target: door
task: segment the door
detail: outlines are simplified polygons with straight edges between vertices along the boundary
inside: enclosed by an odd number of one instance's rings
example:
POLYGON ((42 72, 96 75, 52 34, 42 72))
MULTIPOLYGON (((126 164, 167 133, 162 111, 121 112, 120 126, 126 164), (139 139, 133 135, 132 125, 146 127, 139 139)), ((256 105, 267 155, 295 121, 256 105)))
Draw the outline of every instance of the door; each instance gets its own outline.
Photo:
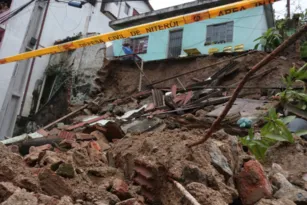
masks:
POLYGON ((168 54, 168 58, 177 57, 181 55, 182 45, 183 29, 180 30, 170 31, 169 36, 169 41, 168 54))

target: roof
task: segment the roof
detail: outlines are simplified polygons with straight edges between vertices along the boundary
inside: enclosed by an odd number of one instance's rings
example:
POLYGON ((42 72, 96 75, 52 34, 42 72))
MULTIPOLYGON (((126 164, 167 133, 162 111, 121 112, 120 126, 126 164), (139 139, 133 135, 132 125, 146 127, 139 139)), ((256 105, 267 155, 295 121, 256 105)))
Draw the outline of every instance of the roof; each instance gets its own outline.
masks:
MULTIPOLYGON (((198 0, 196 1, 195 1, 183 4, 158 10, 154 10, 150 12, 148 12, 135 16, 120 19, 116 20, 110 22, 110 27, 116 30, 125 28, 142 24, 146 23, 160 20, 176 16, 199 11, 227 4, 237 2, 242 0, 198 0)), ((144 0, 148 5, 152 8, 148 0, 144 0)))
POLYGON ((149 1, 150 0, 144 0, 144 1, 150 9, 151 11, 155 11, 154 10, 152 6, 149 1))

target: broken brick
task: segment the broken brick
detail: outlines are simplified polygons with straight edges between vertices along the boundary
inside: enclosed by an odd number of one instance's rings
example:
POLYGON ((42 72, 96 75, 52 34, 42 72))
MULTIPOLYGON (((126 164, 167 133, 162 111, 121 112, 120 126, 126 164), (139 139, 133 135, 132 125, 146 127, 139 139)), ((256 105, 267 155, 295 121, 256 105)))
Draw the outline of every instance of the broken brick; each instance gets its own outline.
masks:
POLYGON ((75 138, 75 133, 71 132, 64 131, 60 131, 60 134, 59 132, 58 137, 69 140, 71 140, 75 138))
POLYGON ((97 141, 102 141, 106 143, 110 143, 109 142, 103 133, 97 130, 92 132, 91 132, 90 136, 91 135, 97 139, 97 141))
POLYGON ((76 133, 76 139, 79 140, 91 140, 95 138, 95 137, 92 136, 92 135, 84 133, 76 133))
POLYGON ((47 137, 49 134, 50 133, 44 130, 45 129, 41 129, 36 132, 44 136, 45 137, 47 137))
POLYGON ((49 135, 52 136, 56 136, 62 131, 58 130, 60 129, 54 128, 50 131, 49 130, 49 135))
POLYGON ((129 198, 130 193, 127 191, 129 191, 129 187, 127 183, 120 179, 116 179, 113 181, 113 185, 111 191, 111 192, 119 197, 121 200, 129 198))
POLYGON ((33 152, 29 154, 24 157, 24 160, 27 165, 31 166, 35 166, 39 159, 39 152, 35 152, 31 151, 33 152))
POLYGON ((97 142, 93 141, 91 142, 90 143, 90 147, 100 152, 101 150, 101 148, 97 142))
POLYGON ((246 205, 250 205, 254 204, 258 201, 263 198, 270 197, 272 196, 272 190, 271 185, 266 177, 262 166, 258 161, 254 160, 250 160, 244 164, 244 168, 243 169, 238 175, 236 178, 239 194, 243 204, 246 205))
POLYGON ((52 145, 50 144, 44 144, 46 145, 38 146, 31 146, 29 150, 29 153, 37 152, 41 152, 46 150, 50 150, 52 149, 52 145))
POLYGON ((39 163, 41 167, 48 165, 50 165, 50 166, 54 164, 56 164, 62 161, 58 156, 56 152, 48 151, 48 150, 44 152, 46 153, 42 153, 41 159, 39 163))

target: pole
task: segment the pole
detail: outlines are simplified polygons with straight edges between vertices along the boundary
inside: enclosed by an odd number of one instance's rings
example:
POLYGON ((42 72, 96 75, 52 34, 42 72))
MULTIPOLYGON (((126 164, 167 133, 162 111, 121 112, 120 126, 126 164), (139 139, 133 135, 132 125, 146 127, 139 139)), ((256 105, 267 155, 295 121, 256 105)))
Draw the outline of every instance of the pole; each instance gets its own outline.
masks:
MULTIPOLYGON (((29 85, 31 80, 32 74, 34 67, 36 59, 37 58, 34 58, 31 63, 30 68, 29 74, 27 78, 26 87, 24 92, 22 101, 20 111, 20 113, 18 114, 22 115, 23 110, 27 95, 28 89, 29 89, 29 85)), ((43 18, 38 38, 37 43, 35 47, 35 49, 38 49, 41 40, 42 34, 46 20, 46 19, 48 12, 50 4, 50 0, 48 0, 47 3, 43 18)))
POLYGON ((290 19, 290 0, 287 0, 287 18, 290 19))
POLYGON ((233 94, 225 107, 223 111, 220 115, 214 122, 210 128, 202 139, 196 142, 189 144, 188 147, 193 147, 203 143, 207 141, 211 136, 218 128, 223 119, 224 119, 233 105, 238 96, 240 92, 243 88, 245 84, 254 73, 258 71, 264 66, 267 64, 286 48, 290 45, 292 44, 304 34, 307 32, 307 23, 306 25, 302 27, 299 31, 286 40, 270 54, 265 57, 250 70, 244 77, 236 88, 233 94))
POLYGON ((87 103, 86 105, 82 106, 82 107, 70 113, 55 121, 42 128, 43 130, 44 128, 44 130, 49 128, 59 122, 60 122, 69 117, 86 108, 88 105, 87 103))

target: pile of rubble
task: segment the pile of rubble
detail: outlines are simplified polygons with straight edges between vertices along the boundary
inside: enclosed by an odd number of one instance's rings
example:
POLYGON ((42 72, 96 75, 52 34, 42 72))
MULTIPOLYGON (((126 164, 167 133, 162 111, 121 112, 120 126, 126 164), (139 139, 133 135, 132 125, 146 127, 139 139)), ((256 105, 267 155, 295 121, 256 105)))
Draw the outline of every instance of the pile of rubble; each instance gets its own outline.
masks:
MULTIPOLYGON (((134 92, 140 84, 129 82, 129 74, 121 69, 109 71, 113 79, 105 77, 104 94, 98 94, 94 100, 77 108, 70 114, 34 133, 20 136, 2 141, 6 146, 1 145, 0 152, 2 159, 0 163, 0 204, 98 205, 110 204, 123 205, 161 204, 166 205, 191 204, 190 196, 196 200, 198 204, 219 205, 276 205, 307 204, 307 143, 304 139, 297 137, 294 144, 280 142, 269 149, 265 163, 261 164, 239 143, 238 136, 246 136, 249 128, 236 124, 240 118, 248 118, 259 127, 263 124, 263 118, 271 107, 279 107, 279 102, 270 98, 281 88, 280 75, 272 77, 272 73, 286 74, 293 62, 301 66, 303 62, 278 58, 253 77, 246 88, 252 92, 244 92, 236 102, 221 125, 220 130, 205 143, 193 148, 186 147, 189 143, 199 140, 224 108, 236 82, 247 72, 249 68, 263 57, 264 53, 253 52, 238 56, 234 60, 226 61, 234 57, 225 57, 225 63, 205 70, 198 76, 190 74, 185 78, 178 79, 176 84, 171 80, 159 86, 154 86, 149 89, 124 96, 125 91, 134 92), (127 82, 136 87, 124 89, 127 82), (71 124, 62 123, 68 117, 71 124), (125 73, 127 78, 121 78, 125 73), (114 83, 112 88, 110 81, 114 83)), ((155 79, 153 72, 150 68, 146 74, 149 79, 155 79)), ((213 57, 199 60, 205 64, 206 60, 212 63, 213 57)))

